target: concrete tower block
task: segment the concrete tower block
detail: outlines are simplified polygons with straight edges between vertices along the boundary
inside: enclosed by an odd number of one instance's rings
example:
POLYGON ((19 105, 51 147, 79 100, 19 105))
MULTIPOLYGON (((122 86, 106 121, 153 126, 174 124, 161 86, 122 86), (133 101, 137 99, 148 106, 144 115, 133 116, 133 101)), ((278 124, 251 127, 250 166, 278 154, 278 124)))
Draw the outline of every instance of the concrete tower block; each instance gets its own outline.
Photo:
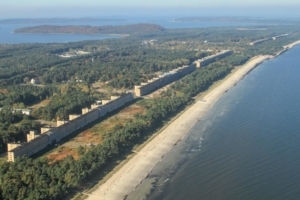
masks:
POLYGON ((87 108, 83 108, 82 111, 82 115, 83 115, 89 112, 89 109, 87 108))
POLYGON ((69 121, 57 121, 57 127, 58 127, 68 122, 69 121))
POLYGON ((69 121, 73 120, 79 117, 81 115, 69 115, 69 121))

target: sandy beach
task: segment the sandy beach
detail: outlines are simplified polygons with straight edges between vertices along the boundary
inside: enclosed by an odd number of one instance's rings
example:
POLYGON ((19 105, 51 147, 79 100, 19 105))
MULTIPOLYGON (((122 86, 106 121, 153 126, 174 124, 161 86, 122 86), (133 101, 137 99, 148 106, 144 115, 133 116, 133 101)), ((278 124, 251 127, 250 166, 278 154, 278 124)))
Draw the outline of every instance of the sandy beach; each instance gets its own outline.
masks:
MULTIPOLYGON (((170 124, 157 136, 147 144, 131 159, 127 163, 102 185, 98 187, 95 191, 88 195, 88 200, 119 200, 123 199, 141 183, 145 179, 155 166, 173 146, 185 136, 189 131, 209 110, 217 101, 221 96, 231 88, 247 74, 258 65, 267 59, 274 58, 274 56, 266 55, 262 55, 253 58, 247 63, 239 68, 238 70, 225 80, 218 86, 205 95, 203 99, 197 101, 182 114, 170 124)), ((300 40, 283 47, 287 49, 291 48, 295 45, 300 44, 300 40)))
POLYGON ((296 45, 300 44, 300 40, 296 41, 290 44, 283 46, 284 49, 289 49, 295 46, 296 45))

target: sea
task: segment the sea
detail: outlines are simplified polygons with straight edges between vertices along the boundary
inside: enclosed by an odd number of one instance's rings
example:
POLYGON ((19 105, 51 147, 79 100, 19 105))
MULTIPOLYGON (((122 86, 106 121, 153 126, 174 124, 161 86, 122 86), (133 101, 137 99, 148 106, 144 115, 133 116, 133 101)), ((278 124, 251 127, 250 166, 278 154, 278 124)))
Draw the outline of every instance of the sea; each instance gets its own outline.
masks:
POLYGON ((192 129, 179 144, 172 149, 157 165, 148 177, 127 199, 138 199, 189 200, 300 200, 300 77, 300 44, 274 59, 266 61, 253 70, 231 89, 223 95, 213 107, 192 129))
POLYGON ((111 25, 115 26, 120 25, 124 25, 142 23, 146 23, 157 24, 162 26, 167 29, 174 28, 194 28, 217 27, 221 27, 230 26, 234 27, 239 26, 243 26, 256 25, 252 23, 240 22, 204 21, 174 21, 173 18, 165 18, 157 17, 153 18, 145 17, 137 17, 133 18, 124 18, 108 20, 99 19, 99 20, 92 19, 86 18, 88 19, 74 20, 66 19, 66 21, 54 22, 50 20, 48 22, 24 23, 12 22, 8 23, 7 21, 0 20, 0 44, 11 44, 34 43, 64 43, 81 41, 88 40, 99 40, 113 38, 117 38, 121 37, 116 35, 96 34, 89 34, 91 35, 83 34, 16 34, 12 32, 19 28, 36 26, 41 25, 57 25, 61 26, 70 25, 81 25, 100 26, 111 25))

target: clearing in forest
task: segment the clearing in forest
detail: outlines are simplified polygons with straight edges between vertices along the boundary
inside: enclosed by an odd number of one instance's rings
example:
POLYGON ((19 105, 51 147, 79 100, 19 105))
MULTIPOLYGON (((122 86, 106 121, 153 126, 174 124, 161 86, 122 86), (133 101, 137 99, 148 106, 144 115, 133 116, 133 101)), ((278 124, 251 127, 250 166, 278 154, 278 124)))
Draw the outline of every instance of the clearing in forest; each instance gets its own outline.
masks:
POLYGON ((137 103, 134 104, 129 106, 121 110, 117 113, 109 117, 87 129, 83 131, 73 138, 67 142, 66 142, 55 149, 48 154, 47 157, 51 162, 56 161, 64 159, 66 156, 70 155, 74 157, 74 159, 78 159, 80 156, 78 153, 78 148, 88 149, 91 145, 95 145, 100 144, 103 140, 105 134, 112 134, 127 123, 134 119, 135 114, 145 114, 145 108, 137 103))

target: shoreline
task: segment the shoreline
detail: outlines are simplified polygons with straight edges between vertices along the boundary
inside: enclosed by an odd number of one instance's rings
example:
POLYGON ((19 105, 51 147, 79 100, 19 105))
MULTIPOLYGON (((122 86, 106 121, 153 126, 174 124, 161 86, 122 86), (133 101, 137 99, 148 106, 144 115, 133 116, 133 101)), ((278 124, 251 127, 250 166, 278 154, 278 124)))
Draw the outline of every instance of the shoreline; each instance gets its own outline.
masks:
POLYGON ((87 200, 106 199, 112 200, 117 199, 125 199, 130 192, 134 191, 141 182, 148 176, 159 161, 163 158, 165 154, 169 152, 189 131, 213 106, 220 98, 224 94, 252 70, 266 60, 274 58, 291 48, 300 43, 300 40, 287 45, 286 45, 282 51, 277 52, 275 56, 267 55, 262 55, 254 57, 227 78, 218 86, 207 93, 201 100, 197 100, 193 105, 188 108, 154 138, 148 143, 132 158, 120 169, 116 172, 106 182, 101 185, 94 191, 89 194, 87 200))

